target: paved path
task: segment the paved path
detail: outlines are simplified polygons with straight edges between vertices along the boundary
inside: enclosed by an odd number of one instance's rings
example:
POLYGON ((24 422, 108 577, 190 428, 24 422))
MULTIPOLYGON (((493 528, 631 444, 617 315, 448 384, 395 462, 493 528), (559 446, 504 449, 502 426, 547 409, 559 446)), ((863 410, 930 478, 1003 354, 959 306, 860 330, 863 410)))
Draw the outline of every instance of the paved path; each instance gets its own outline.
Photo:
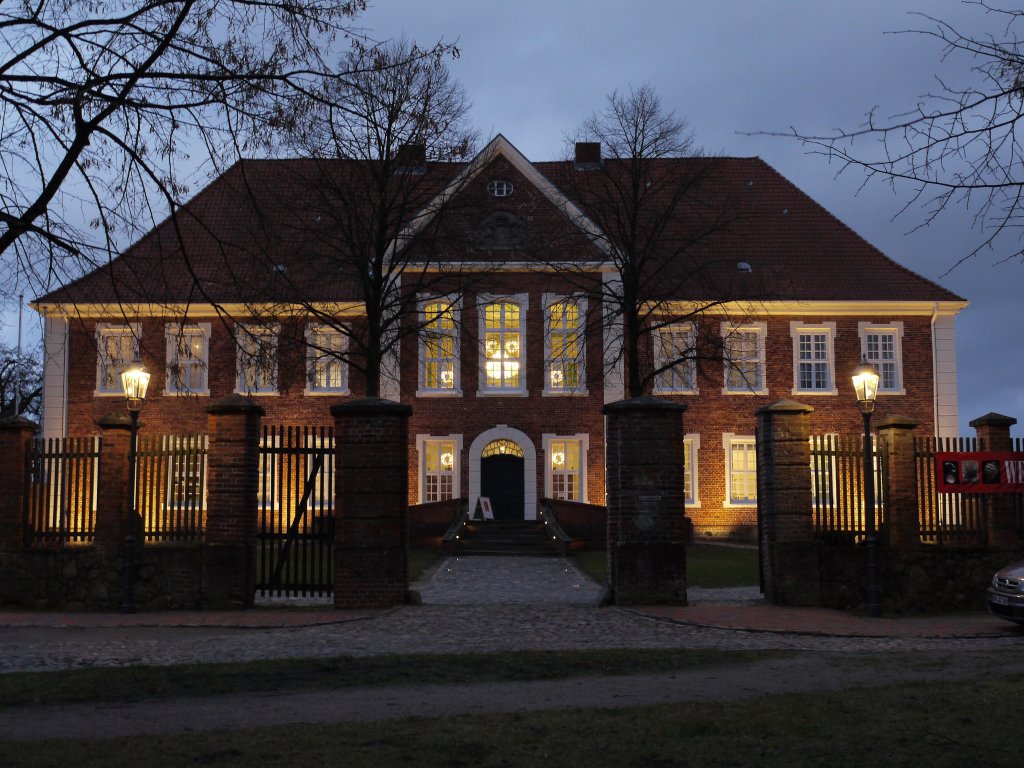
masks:
MULTIPOLYGON (((378 612, 348 612, 329 609, 267 610, 233 613, 155 613, 124 617, 114 614, 0 613, 0 672, 147 664, 158 665, 280 658, 427 653, 495 652, 520 649, 658 648, 785 649, 849 652, 858 651, 1024 649, 1024 631, 1012 624, 985 616, 872 619, 816 609, 783 609, 763 604, 750 589, 718 593, 724 604, 699 603, 688 608, 595 608, 599 588, 579 573, 571 562, 557 558, 477 558, 448 559, 417 586, 426 604, 378 612)), ((694 591, 694 598, 715 599, 716 594, 694 591)))

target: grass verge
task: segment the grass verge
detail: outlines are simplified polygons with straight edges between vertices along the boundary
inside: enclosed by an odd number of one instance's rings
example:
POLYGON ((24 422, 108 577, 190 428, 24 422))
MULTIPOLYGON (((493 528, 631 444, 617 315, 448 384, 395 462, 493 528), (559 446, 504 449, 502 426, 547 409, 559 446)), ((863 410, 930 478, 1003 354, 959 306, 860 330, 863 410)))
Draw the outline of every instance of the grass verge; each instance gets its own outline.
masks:
POLYGON ((874 689, 765 696, 734 702, 707 702, 610 710, 571 710, 502 715, 481 715, 322 726, 293 726, 220 733, 120 738, 103 741, 49 741, 45 743, 6 743, 2 749, 6 767, 65 766, 116 768, 143 765, 152 768, 198 764, 220 766, 274 765, 279 766, 330 765, 383 768, 414 766, 544 766, 550 768, 597 766, 664 768, 671 766, 786 766, 790 768, 861 768, 872 765, 924 765, 935 768, 983 765, 987 768, 1020 765, 1019 740, 1014 728, 992 727, 988 714, 1000 703, 1015 701, 1024 681, 1023 676, 995 680, 906 685, 874 689))
MULTIPOLYGON (((729 547, 710 544, 695 543, 687 546, 687 586, 709 588, 757 585, 759 581, 758 570, 758 552, 756 548, 729 547)), ((588 576, 601 585, 607 582, 606 557, 605 551, 587 551, 574 554, 575 562, 588 576)))
POLYGON ((242 692, 276 692, 424 683, 514 681, 567 678, 590 675, 629 674, 682 670, 748 661, 780 655, 774 652, 736 652, 684 649, 649 649, 645 650, 527 651, 493 654, 404 655, 244 662, 240 663, 92 669, 34 673, 0 674, 0 706, 137 700, 183 696, 203 696, 242 692))

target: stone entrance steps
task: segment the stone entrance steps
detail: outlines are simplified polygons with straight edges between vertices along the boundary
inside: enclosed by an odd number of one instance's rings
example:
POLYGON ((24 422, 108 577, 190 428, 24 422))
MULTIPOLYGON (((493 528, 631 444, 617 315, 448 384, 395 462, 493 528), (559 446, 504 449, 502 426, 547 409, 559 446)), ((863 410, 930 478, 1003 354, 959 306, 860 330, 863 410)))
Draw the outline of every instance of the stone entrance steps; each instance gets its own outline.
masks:
POLYGON ((516 521, 467 521, 462 528, 455 550, 456 555, 514 555, 531 556, 556 555, 557 551, 550 536, 546 531, 544 522, 520 520, 516 521))

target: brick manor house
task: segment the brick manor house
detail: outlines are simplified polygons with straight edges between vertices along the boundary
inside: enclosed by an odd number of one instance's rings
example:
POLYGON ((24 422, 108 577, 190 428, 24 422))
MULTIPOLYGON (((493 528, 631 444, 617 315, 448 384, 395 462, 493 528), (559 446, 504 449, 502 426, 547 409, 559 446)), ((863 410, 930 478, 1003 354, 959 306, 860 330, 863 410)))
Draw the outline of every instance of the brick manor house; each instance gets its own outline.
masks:
MULTIPOLYGON (((468 163, 425 162, 409 171, 434 181, 438 196, 458 177, 458 196, 471 202, 447 216, 448 239, 435 260, 434 275, 470 276, 453 295, 404 276, 399 290, 415 290, 420 322, 384 361, 380 395, 409 405, 409 503, 490 497, 498 517, 535 519, 543 497, 604 505, 604 405, 627 396, 620 334, 603 301, 617 273, 574 192, 602 167, 592 145, 579 145, 576 161, 532 162, 500 135, 468 163)), ((955 318, 968 302, 890 260, 758 158, 719 158, 713 175, 688 194, 730 211, 728 234, 697 250, 729 293, 711 297, 706 280, 680 281, 680 295, 660 298, 664 307, 701 306, 701 311, 655 327, 646 340, 645 366, 698 346, 696 338, 719 339, 718 353, 687 359, 649 378, 648 393, 686 404, 686 510, 698 535, 752 537, 756 521, 755 412, 785 397, 814 406, 814 432, 858 432, 862 425, 848 375, 864 357, 881 371, 878 413, 911 416, 925 432, 954 436, 957 426, 955 318)), ((315 201, 290 181, 312 160, 245 160, 236 164, 118 258, 33 303, 45 320, 43 437, 96 434, 95 420, 125 409, 118 372, 140 360, 153 375, 141 420, 143 433, 186 434, 206 431, 206 406, 234 392, 250 395, 265 409, 264 424, 330 425, 329 405, 365 394, 365 378, 346 361, 350 339, 325 317, 356 327, 365 320, 350 282, 334 280, 312 239, 290 235, 293 218, 319 222, 315 201), (305 291, 302 297, 283 293, 284 281, 305 291)), ((661 173, 683 173, 700 159, 656 160, 661 173)), ((688 223, 668 221, 664 237, 676 237, 688 223)))

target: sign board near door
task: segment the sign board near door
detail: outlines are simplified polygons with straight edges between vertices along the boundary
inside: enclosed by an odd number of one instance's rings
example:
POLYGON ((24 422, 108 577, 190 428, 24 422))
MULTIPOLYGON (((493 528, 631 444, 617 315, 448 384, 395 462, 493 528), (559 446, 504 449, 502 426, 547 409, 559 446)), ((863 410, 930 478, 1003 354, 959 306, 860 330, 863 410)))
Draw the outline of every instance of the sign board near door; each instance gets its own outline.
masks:
POLYGON ((493 520, 494 518, 493 511, 490 498, 481 496, 479 499, 479 506, 483 519, 488 520, 493 520))

